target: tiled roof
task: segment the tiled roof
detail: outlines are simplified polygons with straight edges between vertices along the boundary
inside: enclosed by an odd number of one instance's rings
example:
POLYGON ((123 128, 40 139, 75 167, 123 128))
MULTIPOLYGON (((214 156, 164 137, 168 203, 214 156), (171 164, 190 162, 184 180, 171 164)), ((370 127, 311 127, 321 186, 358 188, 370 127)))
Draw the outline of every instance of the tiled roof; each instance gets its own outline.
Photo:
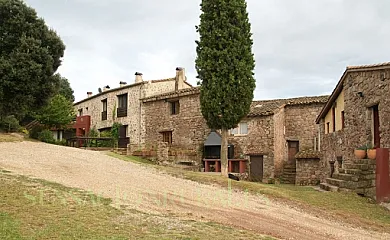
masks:
POLYGON ((386 63, 381 63, 375 64, 365 65, 351 66, 347 66, 347 70, 358 69, 371 68, 382 67, 389 66, 390 68, 390 62, 384 62, 386 63))
POLYGON ((166 78, 168 79, 150 80, 145 80, 141 82, 128 84, 120 87, 114 88, 104 91, 103 91, 100 93, 98 93, 90 97, 88 97, 84 99, 74 103, 73 105, 76 105, 86 101, 97 97, 108 93, 117 91, 130 88, 136 86, 144 84, 148 84, 149 82, 154 83, 164 82, 171 81, 175 81, 175 78, 166 78))
POLYGON ((303 97, 284 99, 269 100, 259 101, 253 101, 251 105, 250 112, 247 116, 261 116, 272 115, 276 109, 286 105, 300 105, 304 104, 321 103, 326 103, 329 96, 325 95, 326 96, 319 96, 303 97))
POLYGON ((200 88, 198 87, 190 87, 192 88, 179 89, 181 90, 166 93, 155 95, 145 98, 142 99, 144 103, 145 102, 156 101, 169 98, 173 98, 190 95, 197 94, 199 94, 200 90, 200 88))
POLYGON ((321 154, 319 151, 311 150, 302 150, 304 151, 299 151, 295 156, 296 159, 320 159, 322 155, 321 154))

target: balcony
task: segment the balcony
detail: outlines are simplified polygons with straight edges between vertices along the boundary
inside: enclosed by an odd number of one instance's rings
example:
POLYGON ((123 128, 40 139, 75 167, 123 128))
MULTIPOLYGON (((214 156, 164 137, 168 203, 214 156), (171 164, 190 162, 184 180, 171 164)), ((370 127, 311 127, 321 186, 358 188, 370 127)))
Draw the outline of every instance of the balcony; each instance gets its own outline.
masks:
POLYGON ((117 108, 117 117, 126 117, 127 115, 127 108, 117 108))
POLYGON ((103 111, 101 117, 102 115, 102 121, 107 120, 107 111, 103 111))

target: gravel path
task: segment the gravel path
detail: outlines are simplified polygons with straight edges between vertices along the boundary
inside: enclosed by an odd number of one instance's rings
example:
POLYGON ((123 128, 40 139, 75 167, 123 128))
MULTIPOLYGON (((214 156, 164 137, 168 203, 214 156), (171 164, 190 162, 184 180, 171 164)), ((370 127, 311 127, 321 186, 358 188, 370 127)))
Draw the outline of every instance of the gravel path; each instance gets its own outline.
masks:
POLYGON ((52 181, 71 187, 81 188, 113 199, 116 206, 135 209, 156 214, 171 214, 180 218, 205 219, 253 230, 265 234, 284 239, 299 239, 303 240, 320 239, 390 239, 390 235, 353 228, 340 223, 320 218, 300 211, 287 206, 280 205, 261 196, 257 196, 215 187, 177 178, 161 173, 154 169, 123 161, 107 156, 103 153, 32 142, 21 142, 19 143, 0 143, 0 168, 6 169, 16 173, 52 181))

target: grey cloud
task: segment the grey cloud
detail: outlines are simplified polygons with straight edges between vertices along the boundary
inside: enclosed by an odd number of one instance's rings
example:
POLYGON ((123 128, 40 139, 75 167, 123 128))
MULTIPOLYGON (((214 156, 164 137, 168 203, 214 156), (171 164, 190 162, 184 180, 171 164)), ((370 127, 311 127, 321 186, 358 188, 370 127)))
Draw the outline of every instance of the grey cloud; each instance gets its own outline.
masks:
MULTIPOLYGON (((186 67, 190 83, 196 84, 194 62, 196 55, 194 42, 198 37, 194 27, 199 23, 200 1, 165 0, 163 1, 149 0, 26 0, 60 35, 67 46, 63 66, 59 69, 63 75, 69 78, 78 100, 84 98, 87 91, 96 89, 104 84, 117 85, 120 80, 131 82, 135 71, 142 71, 146 79, 170 77, 174 75, 174 67, 179 66, 186 67)), ((387 46, 387 40, 390 36, 390 19, 388 12, 390 1, 384 0, 369 1, 363 0, 248 0, 248 9, 253 33, 256 64, 255 75, 257 80, 256 99, 265 99, 330 93, 333 89, 347 65, 368 64, 389 61, 390 50, 387 46)))

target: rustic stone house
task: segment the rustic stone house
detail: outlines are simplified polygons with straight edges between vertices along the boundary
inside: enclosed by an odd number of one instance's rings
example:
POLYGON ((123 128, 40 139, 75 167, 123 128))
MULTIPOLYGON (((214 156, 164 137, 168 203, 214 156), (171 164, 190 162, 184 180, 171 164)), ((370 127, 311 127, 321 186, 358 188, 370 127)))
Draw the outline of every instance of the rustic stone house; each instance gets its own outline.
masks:
MULTIPOLYGON (((234 148, 234 159, 245 159, 248 163, 246 168, 252 179, 264 181, 278 177, 284 177, 285 182, 295 182, 295 155, 301 149, 314 149, 316 132, 315 118, 319 113, 327 99, 327 95, 318 97, 309 97, 260 101, 254 101, 251 106, 250 113, 238 124, 237 128, 230 130, 229 142, 234 148)), ((172 157, 171 161, 187 159, 199 165, 204 165, 202 157, 203 146, 210 132, 200 110, 199 91, 197 87, 148 97, 142 99, 145 125, 144 133, 145 145, 150 148, 157 148, 160 142, 167 142, 171 149, 180 152, 192 152, 192 158, 187 158, 182 155, 177 158, 172 157)), ((232 165, 232 170, 237 168, 232 165)))
MULTIPOLYGON (((127 147, 127 143, 131 146, 136 147, 143 144, 142 129, 144 129, 142 116, 142 104, 140 99, 153 95, 192 87, 186 80, 185 72, 183 68, 176 68, 176 77, 159 80, 152 80, 144 81, 141 73, 135 73, 135 83, 128 84, 121 82, 119 87, 111 89, 108 86, 104 87, 102 92, 92 95, 92 92, 88 92, 88 97, 74 104, 75 109, 78 113, 78 117, 83 116, 90 116, 90 127, 102 131, 110 129, 115 121, 123 125, 120 131, 120 147, 127 147)), ((87 134, 83 131, 77 134, 80 136, 87 134)))
POLYGON ((356 66, 347 67, 332 94, 316 120, 319 125, 319 131, 320 137, 319 146, 322 155, 321 162, 323 174, 321 187, 328 190, 339 190, 347 189, 355 191, 360 194, 371 196, 375 193, 375 161, 365 160, 357 160, 354 155, 354 149, 367 144, 378 147, 386 148, 390 148, 390 63, 383 64, 356 66))

